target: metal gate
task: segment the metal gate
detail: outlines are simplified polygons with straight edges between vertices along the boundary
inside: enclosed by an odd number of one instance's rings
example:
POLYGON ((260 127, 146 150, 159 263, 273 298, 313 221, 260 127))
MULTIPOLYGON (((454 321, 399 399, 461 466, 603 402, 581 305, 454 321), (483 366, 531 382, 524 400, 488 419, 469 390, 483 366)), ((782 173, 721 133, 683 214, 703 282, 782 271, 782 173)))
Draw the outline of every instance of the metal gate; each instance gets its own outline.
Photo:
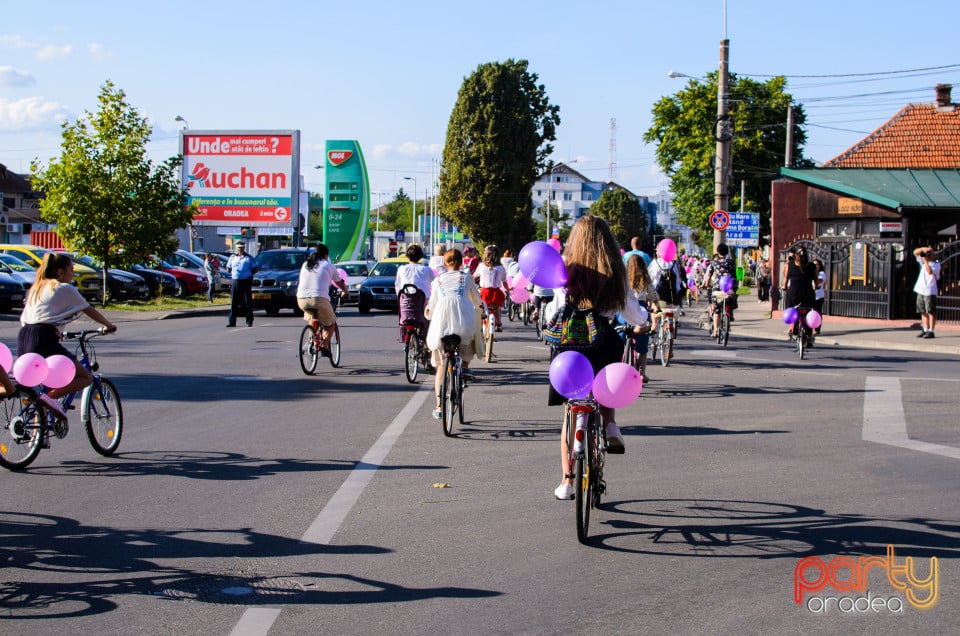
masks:
MULTIPOLYGON (((920 269, 912 253, 913 247, 906 253, 901 244, 876 242, 865 239, 856 239, 840 243, 821 243, 810 240, 798 241, 780 253, 780 262, 784 263, 788 250, 801 245, 805 248, 811 261, 818 257, 824 264, 828 283, 825 296, 824 314, 877 319, 904 319, 917 318, 913 288, 920 269), (853 273, 853 256, 859 254, 856 264, 858 271, 853 273)), ((941 247, 935 254, 941 265, 937 313, 938 322, 960 324, 960 240, 941 247)))

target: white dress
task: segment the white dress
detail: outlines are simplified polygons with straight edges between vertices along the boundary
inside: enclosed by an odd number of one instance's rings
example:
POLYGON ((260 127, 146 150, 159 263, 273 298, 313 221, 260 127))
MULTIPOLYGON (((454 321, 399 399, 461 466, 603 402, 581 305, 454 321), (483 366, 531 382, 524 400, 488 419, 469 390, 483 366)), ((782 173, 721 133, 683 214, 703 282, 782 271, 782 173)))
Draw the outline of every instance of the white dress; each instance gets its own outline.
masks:
POLYGON ((478 323, 477 314, 480 300, 476 285, 471 275, 460 270, 444 272, 434 279, 426 314, 430 321, 430 326, 427 335, 427 346, 436 353, 441 347, 441 337, 456 334, 461 337, 460 354, 465 361, 469 361, 475 355, 474 340, 478 323))

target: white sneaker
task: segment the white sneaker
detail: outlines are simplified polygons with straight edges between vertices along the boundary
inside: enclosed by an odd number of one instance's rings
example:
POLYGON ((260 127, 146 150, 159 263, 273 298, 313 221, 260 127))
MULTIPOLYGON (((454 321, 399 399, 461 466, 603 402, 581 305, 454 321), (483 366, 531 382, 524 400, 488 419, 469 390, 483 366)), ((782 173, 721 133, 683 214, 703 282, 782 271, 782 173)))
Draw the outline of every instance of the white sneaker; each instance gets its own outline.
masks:
POLYGON ((563 482, 557 487, 554 492, 556 499, 561 500, 569 500, 574 499, 575 491, 573 484, 563 482))
POLYGON ((624 441, 623 437, 615 422, 611 421, 606 425, 607 452, 611 454, 622 454, 625 452, 624 441))
POLYGON ((40 399, 48 409, 52 411, 55 416, 65 419, 68 419, 59 401, 51 397, 47 394, 41 394, 40 399))

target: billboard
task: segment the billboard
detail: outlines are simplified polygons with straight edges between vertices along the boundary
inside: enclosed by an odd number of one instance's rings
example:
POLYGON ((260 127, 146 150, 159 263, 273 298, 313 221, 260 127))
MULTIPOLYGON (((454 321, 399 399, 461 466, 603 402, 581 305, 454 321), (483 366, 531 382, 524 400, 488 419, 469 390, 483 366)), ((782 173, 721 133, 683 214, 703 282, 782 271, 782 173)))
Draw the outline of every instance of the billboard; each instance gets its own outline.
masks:
POLYGON ((188 193, 187 205, 196 204, 198 211, 193 220, 193 225, 236 225, 290 230, 285 234, 292 234, 300 212, 299 131, 205 131, 184 129, 180 136, 180 152, 183 157, 182 182, 188 193))
POLYGON ((356 260, 360 257, 369 222, 369 189, 366 165, 358 142, 354 140, 326 140, 324 209, 323 220, 323 242, 328 246, 331 260, 356 260))

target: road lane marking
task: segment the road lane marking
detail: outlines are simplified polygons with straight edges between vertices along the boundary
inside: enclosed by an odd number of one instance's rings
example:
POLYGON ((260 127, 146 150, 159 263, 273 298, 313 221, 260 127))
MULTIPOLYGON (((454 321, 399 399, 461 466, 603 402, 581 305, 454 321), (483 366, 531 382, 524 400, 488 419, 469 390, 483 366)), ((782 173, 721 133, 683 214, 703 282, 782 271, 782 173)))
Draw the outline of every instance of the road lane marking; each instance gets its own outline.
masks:
POLYGON ((896 378, 884 377, 867 377, 865 386, 862 440, 938 455, 960 460, 960 448, 924 442, 910 439, 907 432, 902 400, 900 380, 896 378))
POLYGON ((274 622, 281 612, 279 609, 259 608, 254 607, 246 610, 239 621, 230 633, 230 636, 266 636, 274 622))
POLYGON ((415 415, 433 389, 433 382, 426 382, 412 397, 357 465, 316 518, 301 539, 301 543, 320 544, 325 545, 329 543, 348 514, 405 428, 415 415))

